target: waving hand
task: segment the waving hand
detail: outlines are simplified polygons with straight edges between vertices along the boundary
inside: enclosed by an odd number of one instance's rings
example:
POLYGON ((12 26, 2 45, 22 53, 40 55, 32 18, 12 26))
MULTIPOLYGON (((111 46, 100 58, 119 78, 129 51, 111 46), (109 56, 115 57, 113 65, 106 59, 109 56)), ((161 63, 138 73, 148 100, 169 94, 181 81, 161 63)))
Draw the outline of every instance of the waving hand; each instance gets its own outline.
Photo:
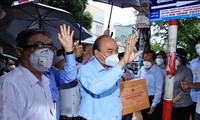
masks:
POLYGON ((60 42, 64 48, 65 52, 69 52, 73 51, 73 42, 74 30, 72 30, 71 34, 70 31, 70 27, 69 25, 67 29, 66 30, 66 25, 64 24, 60 26, 60 29, 61 33, 58 33, 58 37, 60 42))
POLYGON ((122 69, 126 64, 131 62, 138 57, 138 55, 142 53, 144 51, 141 51, 141 50, 135 53, 134 54, 134 49, 137 39, 136 35, 132 35, 131 34, 130 39, 126 44, 126 48, 124 56, 122 59, 121 61, 120 59, 119 65, 122 69))

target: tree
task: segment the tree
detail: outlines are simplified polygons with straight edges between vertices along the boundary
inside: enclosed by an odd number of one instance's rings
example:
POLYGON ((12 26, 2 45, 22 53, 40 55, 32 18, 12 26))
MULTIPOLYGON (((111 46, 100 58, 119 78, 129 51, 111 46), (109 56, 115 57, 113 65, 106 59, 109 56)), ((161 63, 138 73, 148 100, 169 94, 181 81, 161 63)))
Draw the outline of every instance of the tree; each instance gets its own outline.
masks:
POLYGON ((163 48, 167 41, 168 35, 167 37, 168 33, 168 26, 167 22, 163 22, 162 24, 154 23, 151 24, 151 32, 152 34, 151 39, 151 43, 153 43, 155 45, 160 46, 158 47, 163 48))
MULTIPOLYGON (((89 30, 90 28, 91 30, 93 18, 91 14, 88 12, 84 12, 85 9, 87 4, 88 4, 87 0, 37 0, 39 1, 44 4, 45 4, 59 8, 63 9, 72 13, 75 19, 79 24, 81 23, 85 28, 89 30), (81 15, 82 15, 84 16, 81 17, 81 15), (82 18, 82 21, 81 19, 82 18)), ((14 0, 0 0, 0 17, 2 13, 1 7, 2 8, 10 7, 13 1, 14 0)))
MULTIPOLYGON (((179 20, 177 35, 177 46, 180 47, 184 48, 188 53, 189 55, 189 60, 194 59, 192 58, 196 57, 196 53, 194 47, 195 49, 195 41, 198 39, 200 39, 200 19, 196 18, 191 18, 189 19, 183 19, 179 20)), ((153 34, 152 36, 155 37, 151 42, 153 42, 153 43, 161 46, 165 46, 163 45, 166 44, 168 37, 168 26, 167 22, 164 22, 163 25, 164 27, 162 28, 159 26, 155 24, 152 24, 154 33, 153 34), (160 41, 155 42, 156 40, 155 38, 161 38, 162 42, 160 41)))
POLYGON ((195 47, 196 41, 196 40, 200 38, 200 19, 196 18, 193 18, 189 19, 185 19, 179 20, 178 33, 177 39, 178 38, 177 44, 185 49, 189 54, 190 58, 189 58, 190 60, 194 58, 195 57, 196 57, 195 47))
POLYGON ((151 44, 151 49, 155 51, 155 52, 160 51, 161 51, 161 50, 166 52, 166 49, 162 47, 158 44, 151 44))
POLYGON ((93 18, 90 12, 87 11, 83 13, 83 18, 82 25, 88 30, 92 28, 92 24, 93 18))
POLYGON ((87 3, 88 5, 87 0, 40 0, 41 3, 45 4, 59 8, 63 9, 72 13, 75 19, 79 24, 81 23, 85 28, 89 30, 92 26, 92 22, 93 20, 92 15, 88 12, 84 12, 84 10, 85 10, 87 3))

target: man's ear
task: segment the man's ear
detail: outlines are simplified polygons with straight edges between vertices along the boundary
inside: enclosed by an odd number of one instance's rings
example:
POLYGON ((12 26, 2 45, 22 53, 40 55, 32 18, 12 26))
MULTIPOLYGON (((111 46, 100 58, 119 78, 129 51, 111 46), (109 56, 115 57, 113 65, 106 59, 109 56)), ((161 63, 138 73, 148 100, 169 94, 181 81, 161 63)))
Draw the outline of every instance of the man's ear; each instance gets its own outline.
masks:
POLYGON ((98 50, 94 50, 94 56, 98 58, 98 54, 99 56, 98 50))
POLYGON ((18 57, 22 57, 23 52, 23 48, 18 47, 17 46, 16 51, 18 57))

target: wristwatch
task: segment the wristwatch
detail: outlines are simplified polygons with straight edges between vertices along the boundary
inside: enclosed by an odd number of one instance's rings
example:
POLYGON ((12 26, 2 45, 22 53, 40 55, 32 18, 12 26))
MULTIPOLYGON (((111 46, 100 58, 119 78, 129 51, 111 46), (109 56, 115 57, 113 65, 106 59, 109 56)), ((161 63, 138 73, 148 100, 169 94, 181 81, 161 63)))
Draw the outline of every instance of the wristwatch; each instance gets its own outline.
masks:
POLYGON ((69 52, 65 52, 66 55, 73 54, 75 52, 71 51, 69 52))

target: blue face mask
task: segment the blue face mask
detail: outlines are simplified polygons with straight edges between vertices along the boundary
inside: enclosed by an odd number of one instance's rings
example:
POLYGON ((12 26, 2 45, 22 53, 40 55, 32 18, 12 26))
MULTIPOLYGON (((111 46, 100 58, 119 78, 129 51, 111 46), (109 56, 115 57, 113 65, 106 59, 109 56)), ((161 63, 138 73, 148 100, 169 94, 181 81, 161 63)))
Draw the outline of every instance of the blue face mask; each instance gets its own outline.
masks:
POLYGON ((76 58, 76 61, 79 63, 83 63, 83 56, 79 56, 81 57, 76 58))

